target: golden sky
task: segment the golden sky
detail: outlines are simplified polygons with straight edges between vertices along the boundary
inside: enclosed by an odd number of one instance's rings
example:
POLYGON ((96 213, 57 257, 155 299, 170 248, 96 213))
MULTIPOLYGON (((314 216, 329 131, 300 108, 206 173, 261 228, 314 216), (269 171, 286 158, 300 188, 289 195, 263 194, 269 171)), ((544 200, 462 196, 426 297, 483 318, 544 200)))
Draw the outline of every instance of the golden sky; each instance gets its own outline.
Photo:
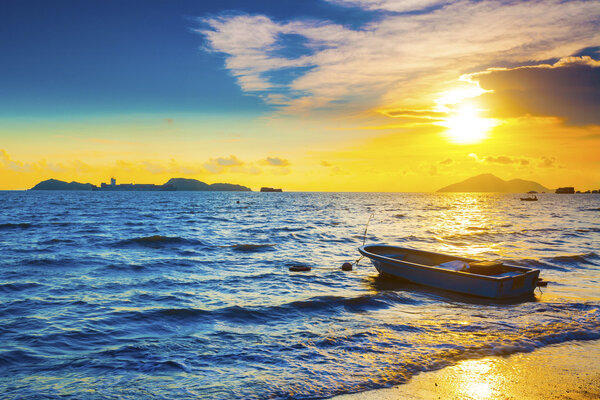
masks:
MULTIPOLYGON (((26 189, 47 178, 99 184, 115 177, 119 183, 163 183, 173 177, 195 178, 209 183, 226 182, 250 186, 254 191, 263 186, 281 187, 287 191, 431 191, 478 174, 490 172, 503 179, 521 178, 536 181, 547 187, 574 186, 579 190, 600 189, 600 3, 587 1, 541 1, 515 2, 489 1, 323 0, 314 5, 272 8, 267 3, 224 10, 185 9, 195 18, 176 18, 152 9, 159 3, 147 2, 148 15, 162 25, 137 26, 134 16, 111 33, 123 40, 109 43, 100 35, 68 21, 83 17, 74 10, 63 10, 62 36, 47 39, 40 23, 52 28, 52 21, 35 21, 16 5, 6 29, 30 24, 31 32, 2 49, 9 61, 0 71, 5 92, 0 103, 0 189, 26 189)), ((181 14, 184 2, 172 6, 174 15, 181 14)))

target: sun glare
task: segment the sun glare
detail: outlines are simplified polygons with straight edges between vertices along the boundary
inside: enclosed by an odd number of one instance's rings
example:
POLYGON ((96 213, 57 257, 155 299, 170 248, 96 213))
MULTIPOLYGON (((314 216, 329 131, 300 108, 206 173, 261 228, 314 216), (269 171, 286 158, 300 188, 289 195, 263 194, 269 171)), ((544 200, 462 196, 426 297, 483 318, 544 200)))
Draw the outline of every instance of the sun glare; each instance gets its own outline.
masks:
POLYGON ((463 105, 451 112, 449 116, 439 124, 447 128, 445 133, 450 141, 457 144, 473 144, 478 143, 485 139, 490 129, 496 125, 495 120, 481 117, 479 114, 481 110, 471 105, 463 105))
POLYGON ((473 101, 473 99, 486 92, 477 84, 472 86, 457 88, 444 93, 436 101, 437 105, 437 109, 448 114, 444 120, 437 123, 439 125, 447 128, 445 134, 450 142, 457 144, 473 144, 478 143, 485 139, 490 129, 497 124, 496 120, 482 117, 480 114, 483 110, 477 107, 473 101))

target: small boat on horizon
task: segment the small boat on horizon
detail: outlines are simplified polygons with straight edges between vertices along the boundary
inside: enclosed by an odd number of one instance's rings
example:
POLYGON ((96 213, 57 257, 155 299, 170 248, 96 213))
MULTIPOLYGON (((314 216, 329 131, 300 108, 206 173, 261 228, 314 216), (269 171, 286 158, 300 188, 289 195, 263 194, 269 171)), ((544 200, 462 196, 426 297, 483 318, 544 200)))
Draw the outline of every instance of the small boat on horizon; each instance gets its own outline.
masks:
POLYGON ((523 197, 525 198, 521 197, 520 200, 523 201, 538 201, 538 200, 537 196, 533 195, 534 196, 529 195, 528 197, 523 197))
POLYGON ((496 261, 485 261, 407 248, 385 245, 367 245, 359 248, 359 252, 370 260, 381 275, 388 275, 414 283, 459 293, 494 299, 505 299, 531 295, 537 286, 546 286, 539 277, 540 271, 532 268, 509 265, 496 261))

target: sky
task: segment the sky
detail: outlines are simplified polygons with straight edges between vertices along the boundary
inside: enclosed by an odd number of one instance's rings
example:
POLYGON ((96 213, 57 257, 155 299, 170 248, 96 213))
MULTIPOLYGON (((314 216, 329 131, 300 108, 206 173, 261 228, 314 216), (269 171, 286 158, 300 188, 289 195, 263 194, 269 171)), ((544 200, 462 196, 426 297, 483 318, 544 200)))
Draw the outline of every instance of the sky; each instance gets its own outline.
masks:
POLYGON ((262 186, 280 187, 287 191, 397 191, 428 192, 482 173, 491 173, 503 179, 521 178, 536 181, 547 187, 574 186, 579 190, 600 189, 600 1, 334 0, 224 0, 212 2, 197 0, 3 0, 0 4, 0 190, 27 189, 48 178, 97 184, 116 178, 118 183, 163 183, 174 177, 241 184, 257 190, 262 186))

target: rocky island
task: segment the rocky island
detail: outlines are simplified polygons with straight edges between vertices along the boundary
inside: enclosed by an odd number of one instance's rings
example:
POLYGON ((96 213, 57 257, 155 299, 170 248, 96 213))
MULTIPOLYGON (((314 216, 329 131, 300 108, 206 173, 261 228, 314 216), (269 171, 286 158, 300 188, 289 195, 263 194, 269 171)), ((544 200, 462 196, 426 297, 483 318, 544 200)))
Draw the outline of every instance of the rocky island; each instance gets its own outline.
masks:
POLYGON ((447 186, 438 190, 438 192, 490 192, 513 193, 520 193, 532 191, 541 192, 550 192, 550 189, 547 188, 536 182, 519 179, 514 179, 507 181, 488 173, 475 176, 458 183, 447 186))
POLYGON ((208 184, 204 182, 193 179, 179 178, 172 178, 163 185, 147 184, 117 184, 115 179, 111 178, 111 184, 103 183, 99 187, 89 183, 70 182, 70 183, 54 179, 49 179, 41 182, 28 190, 77 190, 100 191, 251 191, 251 189, 241 185, 225 183, 220 183, 208 184))

